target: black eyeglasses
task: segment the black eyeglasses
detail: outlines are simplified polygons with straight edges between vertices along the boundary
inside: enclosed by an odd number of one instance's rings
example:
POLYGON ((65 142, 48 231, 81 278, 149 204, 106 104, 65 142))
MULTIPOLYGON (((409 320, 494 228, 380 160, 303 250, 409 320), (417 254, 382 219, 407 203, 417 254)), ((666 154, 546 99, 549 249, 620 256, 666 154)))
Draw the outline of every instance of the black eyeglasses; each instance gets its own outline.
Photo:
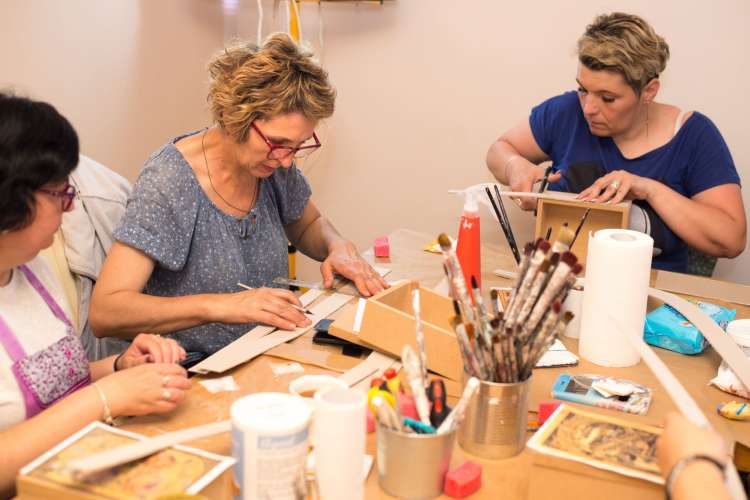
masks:
POLYGON ((260 136, 269 148, 267 159, 280 160, 292 155, 296 158, 302 158, 307 156, 322 146, 316 134, 313 131, 313 138, 299 147, 291 147, 273 143, 267 138, 254 122, 252 122, 251 126, 260 136))
POLYGON ((65 186, 60 190, 52 190, 40 188, 36 191, 38 191, 53 197, 61 199, 62 205, 62 209, 65 213, 71 209, 73 202, 77 195, 77 189, 67 181, 65 186))

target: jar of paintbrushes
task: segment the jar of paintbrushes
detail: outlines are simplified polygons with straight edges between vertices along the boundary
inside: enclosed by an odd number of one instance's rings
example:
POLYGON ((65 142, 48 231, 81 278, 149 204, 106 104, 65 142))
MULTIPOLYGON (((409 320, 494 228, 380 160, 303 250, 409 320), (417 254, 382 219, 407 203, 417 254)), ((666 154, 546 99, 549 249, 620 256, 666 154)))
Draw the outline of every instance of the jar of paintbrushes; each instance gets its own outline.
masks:
POLYGON ((488 311, 474 277, 467 284, 449 238, 443 233, 438 238, 444 258, 444 266, 454 300, 455 315, 452 322, 464 366, 464 382, 475 376, 481 383, 470 401, 458 432, 459 444, 468 452, 484 458, 496 459, 511 457, 521 452, 524 446, 527 423, 527 408, 533 368, 574 317, 570 312, 561 312, 563 303, 582 268, 574 254, 568 250, 575 232, 564 226, 553 243, 543 239, 527 244, 519 264, 519 272, 506 304, 502 309, 494 296, 488 311))

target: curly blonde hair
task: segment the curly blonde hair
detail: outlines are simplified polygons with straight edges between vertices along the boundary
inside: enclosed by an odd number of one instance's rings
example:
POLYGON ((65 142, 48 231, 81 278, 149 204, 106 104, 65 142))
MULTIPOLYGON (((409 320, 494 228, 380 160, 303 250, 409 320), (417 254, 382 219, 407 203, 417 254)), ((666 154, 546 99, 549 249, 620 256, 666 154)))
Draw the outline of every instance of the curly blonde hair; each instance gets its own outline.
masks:
POLYGON ((240 43, 224 49, 215 56, 208 66, 210 81, 208 100, 214 122, 220 126, 238 143, 247 140, 251 123, 258 119, 267 119, 287 113, 298 112, 307 118, 316 121, 333 115, 336 92, 329 82, 327 73, 313 56, 312 52, 296 44, 287 34, 277 33, 269 36, 260 47, 252 43, 240 43))
POLYGON ((638 96, 647 83, 663 72, 670 54, 666 41, 641 17, 624 13, 617 12, 597 16, 578 40, 578 60, 586 67, 592 70, 607 70, 621 74, 638 96))

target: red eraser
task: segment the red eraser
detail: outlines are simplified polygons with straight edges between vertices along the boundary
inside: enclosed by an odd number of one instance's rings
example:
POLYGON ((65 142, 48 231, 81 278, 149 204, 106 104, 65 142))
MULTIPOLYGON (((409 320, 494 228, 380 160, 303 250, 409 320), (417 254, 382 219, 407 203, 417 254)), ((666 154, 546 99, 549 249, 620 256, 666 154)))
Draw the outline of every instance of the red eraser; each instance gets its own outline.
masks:
POLYGON ((544 423, 551 415, 563 402, 555 400, 556 401, 544 401, 539 404, 538 415, 538 421, 540 425, 544 424, 544 423))
POLYGON ((389 242, 387 236, 383 236, 375 239, 374 244, 374 253, 375 257, 389 257, 389 242))
POLYGON ((366 414, 366 433, 369 434, 374 432, 376 427, 375 423, 375 419, 368 407, 366 414))
POLYGON ((419 421, 419 416, 417 411, 415 402, 413 396, 401 393, 398 398, 399 410, 402 416, 414 419, 419 421))
POLYGON ((444 493, 453 498, 463 498, 477 491, 481 485, 481 476, 482 468, 480 465, 470 461, 466 461, 459 467, 448 472, 446 475, 444 486, 444 493))

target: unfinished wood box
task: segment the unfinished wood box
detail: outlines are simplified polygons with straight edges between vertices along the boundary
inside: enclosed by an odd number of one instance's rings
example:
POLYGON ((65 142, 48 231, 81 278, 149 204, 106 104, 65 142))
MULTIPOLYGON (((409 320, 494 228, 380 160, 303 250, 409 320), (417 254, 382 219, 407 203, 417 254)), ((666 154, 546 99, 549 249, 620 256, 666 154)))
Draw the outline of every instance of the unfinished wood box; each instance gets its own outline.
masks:
POLYGON ((330 326, 329 333, 334 336, 396 356, 400 358, 404 344, 410 344, 417 352, 416 335, 416 324, 412 307, 412 289, 420 288, 420 306, 428 369, 452 380, 460 380, 462 369, 462 362, 456 338, 449 321, 454 314, 451 298, 422 287, 415 281, 407 281, 394 286, 367 300, 359 332, 354 331, 356 306, 347 311, 330 326))
POLYGON ((537 207, 537 215, 535 231, 535 239, 546 236, 548 228, 552 228, 551 239, 555 238, 561 226, 567 222, 569 227, 575 230, 587 209, 591 210, 571 250, 578 257, 578 261, 585 267, 588 247, 589 234, 600 229, 619 228, 629 228, 629 216, 631 205, 630 201, 613 204, 606 204, 586 202, 575 199, 576 193, 548 193, 550 197, 540 198, 537 207))

